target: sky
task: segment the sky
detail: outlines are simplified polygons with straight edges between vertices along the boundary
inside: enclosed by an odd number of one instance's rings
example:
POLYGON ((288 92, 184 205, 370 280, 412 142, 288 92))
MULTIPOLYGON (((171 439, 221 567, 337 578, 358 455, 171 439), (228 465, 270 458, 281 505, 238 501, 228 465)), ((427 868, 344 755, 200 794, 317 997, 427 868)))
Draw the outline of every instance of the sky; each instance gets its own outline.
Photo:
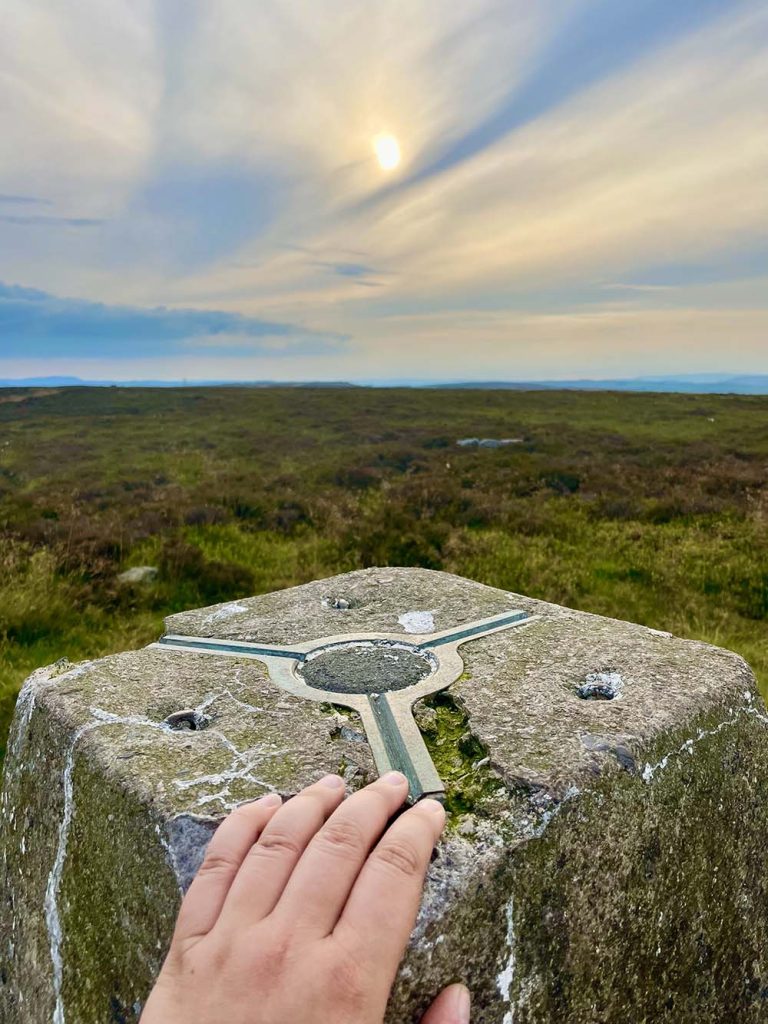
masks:
POLYGON ((768 4, 759 0, 225 0, 4 0, 0 14, 0 378, 66 374, 92 379, 363 380, 514 380, 666 374, 768 372, 768 4))

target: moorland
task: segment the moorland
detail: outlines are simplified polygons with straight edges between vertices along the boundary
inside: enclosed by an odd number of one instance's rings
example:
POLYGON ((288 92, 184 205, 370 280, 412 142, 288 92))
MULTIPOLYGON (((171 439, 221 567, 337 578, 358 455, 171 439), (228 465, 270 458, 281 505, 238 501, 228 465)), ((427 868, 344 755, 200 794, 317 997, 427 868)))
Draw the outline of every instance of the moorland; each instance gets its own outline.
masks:
POLYGON ((280 588, 362 566, 396 564, 445 569, 500 587, 729 647, 745 655, 768 690, 768 397, 604 392, 324 388, 33 389, 0 389, 0 757, 19 685, 34 668, 63 657, 75 661, 145 644, 158 637, 166 613, 280 588), (132 566, 154 566, 159 572, 150 582, 123 584, 117 576, 132 566), (466 437, 513 439, 499 449, 456 445, 466 437))

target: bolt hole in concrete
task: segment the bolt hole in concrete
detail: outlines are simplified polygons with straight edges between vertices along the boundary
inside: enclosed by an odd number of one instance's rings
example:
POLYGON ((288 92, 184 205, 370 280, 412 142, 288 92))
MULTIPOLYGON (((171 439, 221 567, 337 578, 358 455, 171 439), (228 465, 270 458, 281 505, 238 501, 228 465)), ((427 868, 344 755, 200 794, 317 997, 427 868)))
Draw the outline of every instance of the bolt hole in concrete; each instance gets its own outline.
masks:
POLYGON ((588 674, 584 682, 578 686, 576 692, 580 699, 598 701, 614 700, 620 696, 623 686, 623 681, 620 673, 609 671, 602 671, 588 674))
POLYGON ((164 721, 173 731, 199 731, 205 729, 210 725, 211 719, 207 716, 198 712, 193 709, 186 709, 171 714, 164 721))
POLYGON ((298 670, 305 682, 316 689, 338 693, 363 694, 380 693, 403 689, 417 684, 433 673, 437 666, 434 656, 409 644, 386 641, 366 641, 331 645, 312 652, 298 670))

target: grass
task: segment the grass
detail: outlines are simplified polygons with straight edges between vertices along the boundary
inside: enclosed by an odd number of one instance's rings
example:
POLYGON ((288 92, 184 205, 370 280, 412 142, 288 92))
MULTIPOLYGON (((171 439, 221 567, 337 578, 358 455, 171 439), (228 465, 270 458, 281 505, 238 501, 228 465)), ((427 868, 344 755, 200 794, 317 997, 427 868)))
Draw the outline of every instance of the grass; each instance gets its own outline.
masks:
POLYGON ((747 657, 768 689, 768 397, 555 392, 328 389, 111 389, 32 390, 25 395, 0 391, 0 736, 4 738, 19 684, 33 668, 64 656, 77 660, 144 644, 160 634, 163 615, 178 609, 271 590, 370 564, 403 564, 445 569, 497 586, 731 647, 747 657), (115 576, 128 566, 158 565, 160 578, 149 586, 120 587, 115 576), (455 440, 465 436, 521 438, 521 443, 497 450, 456 448, 455 440))

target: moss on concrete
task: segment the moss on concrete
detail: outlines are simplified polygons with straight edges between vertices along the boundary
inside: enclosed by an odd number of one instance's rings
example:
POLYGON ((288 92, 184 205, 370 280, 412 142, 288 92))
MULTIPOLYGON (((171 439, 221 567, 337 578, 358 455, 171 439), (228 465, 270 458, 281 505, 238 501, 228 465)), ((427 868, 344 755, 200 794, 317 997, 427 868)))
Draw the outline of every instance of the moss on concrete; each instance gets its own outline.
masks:
POLYGON ((66 867, 61 888, 64 975, 63 992, 68 1021, 119 1024, 135 1024, 164 957, 180 900, 179 887, 165 849, 157 842, 163 820, 138 802, 128 790, 113 787, 87 757, 80 757, 73 777, 77 797, 68 842, 66 867), (130 848, 142 850, 141 858, 125 856, 130 848))
POLYGON ((510 992, 515 1024, 611 1024, 622 1021, 674 1024, 755 1024, 768 1020, 768 919, 768 878, 764 872, 765 837, 768 833, 768 734, 765 721, 756 714, 738 711, 734 723, 723 728, 721 715, 702 716, 693 727, 665 737, 649 751, 648 765, 662 765, 647 782, 640 773, 621 772, 599 779, 589 793, 567 803, 539 840, 519 846, 511 855, 514 947, 514 969, 510 992))
POLYGON ((449 827, 457 827, 462 816, 469 814, 488 817, 499 809, 500 798, 505 796, 502 782, 489 765, 488 749, 472 734, 467 714, 460 703, 449 691, 443 691, 425 698, 415 710, 416 719, 438 773, 446 786, 445 805, 449 815, 449 827))

